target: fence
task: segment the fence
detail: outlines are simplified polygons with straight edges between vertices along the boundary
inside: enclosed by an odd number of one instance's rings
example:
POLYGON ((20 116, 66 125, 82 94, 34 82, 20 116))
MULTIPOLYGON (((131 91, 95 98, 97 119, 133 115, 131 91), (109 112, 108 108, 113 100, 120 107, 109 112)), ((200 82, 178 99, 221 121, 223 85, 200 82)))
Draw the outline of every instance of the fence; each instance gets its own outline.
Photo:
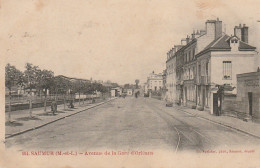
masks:
MULTIPOLYGON (((32 103, 32 108, 44 107, 45 97, 46 96, 27 96, 13 97, 9 98, 9 96, 6 96, 5 103, 5 110, 6 112, 9 111, 9 105, 11 105, 11 111, 29 109, 29 102, 31 99, 32 103)), ((50 106, 52 101, 56 98, 57 104, 64 104, 64 99, 65 101, 65 103, 67 103, 71 100, 74 100, 74 102, 79 102, 79 101, 83 102, 83 101, 95 99, 97 101, 101 101, 109 97, 109 94, 103 94, 99 95, 55 95, 47 95, 46 98, 46 106, 50 106)))

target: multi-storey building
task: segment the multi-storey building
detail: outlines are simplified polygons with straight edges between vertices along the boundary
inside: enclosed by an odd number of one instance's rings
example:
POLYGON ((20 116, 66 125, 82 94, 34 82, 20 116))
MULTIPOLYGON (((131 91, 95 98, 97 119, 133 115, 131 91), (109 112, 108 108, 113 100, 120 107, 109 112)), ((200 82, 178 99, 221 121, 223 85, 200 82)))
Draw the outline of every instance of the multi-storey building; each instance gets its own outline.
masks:
MULTIPOLYGON (((222 85, 229 86, 234 89, 231 91, 226 91, 226 93, 237 94, 237 82, 236 75, 238 74, 256 71, 257 67, 257 55, 256 48, 248 44, 248 31, 244 31, 240 32, 243 38, 236 36, 239 27, 235 27, 235 35, 231 36, 224 34, 220 37, 211 42, 211 43, 200 52, 196 55, 198 72, 197 79, 198 90, 197 88, 198 100, 197 105, 209 110, 212 114, 217 112, 218 101, 217 92, 218 88, 216 87, 222 85)), ((245 26, 244 24, 244 30, 249 30, 245 26)))
MULTIPOLYGON (((184 45, 177 49, 171 50, 167 53, 167 59, 166 63, 167 71, 167 83, 168 97, 173 98, 179 104, 195 108, 204 109, 213 112, 213 108, 218 100, 213 99, 218 89, 217 87, 221 85, 228 85, 232 88, 236 88, 236 80, 235 78, 236 74, 255 71, 257 66, 256 62, 257 54, 254 47, 247 44, 248 40, 248 27, 245 26, 241 27, 241 25, 234 28, 234 36, 229 36, 222 32, 222 21, 218 20, 208 20, 205 24, 205 30, 198 31, 191 34, 191 37, 187 36, 186 40, 181 41, 184 45), (246 61, 249 66, 243 66, 246 61), (174 70, 176 74, 173 74, 174 70)), ((236 89, 234 89, 231 93, 236 94, 236 89)))
POLYGON ((163 75, 162 73, 156 74, 155 75, 154 71, 148 76, 147 80, 148 90, 153 91, 158 91, 162 90, 163 86, 163 75))
POLYGON ((175 51, 176 53, 176 48, 172 48, 167 54, 166 69, 166 83, 165 85, 167 89, 166 96, 166 100, 170 102, 174 102, 176 98, 175 99, 176 85, 176 57, 174 57, 175 51))

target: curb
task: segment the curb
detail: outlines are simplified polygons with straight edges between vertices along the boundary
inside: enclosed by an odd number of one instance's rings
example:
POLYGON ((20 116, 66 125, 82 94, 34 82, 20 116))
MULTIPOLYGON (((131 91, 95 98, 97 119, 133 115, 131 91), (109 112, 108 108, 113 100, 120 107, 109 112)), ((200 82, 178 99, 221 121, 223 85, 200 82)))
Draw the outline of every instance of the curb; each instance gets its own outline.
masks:
POLYGON ((21 131, 11 134, 10 134, 7 136, 5 136, 5 140, 6 139, 19 135, 23 134, 27 132, 32 131, 36 129, 38 129, 47 125, 51 124, 55 122, 66 118, 77 114, 93 108, 109 102, 118 98, 113 98, 115 99, 106 100, 108 101, 101 102, 90 107, 88 107, 84 109, 71 114, 69 114, 67 115, 56 119, 48 122, 46 123, 44 123, 35 127, 31 128, 21 131))
MULTIPOLYGON (((211 122, 225 127, 236 130, 236 131, 241 132, 245 134, 249 135, 258 139, 260 139, 260 136, 253 134, 243 130, 239 129, 223 123, 215 121, 212 120, 204 117, 198 116, 196 114, 196 117, 202 119, 207 120, 211 122)), ((195 116, 195 115, 189 112, 188 112, 185 110, 178 108, 175 109, 182 111, 191 115, 195 116)))

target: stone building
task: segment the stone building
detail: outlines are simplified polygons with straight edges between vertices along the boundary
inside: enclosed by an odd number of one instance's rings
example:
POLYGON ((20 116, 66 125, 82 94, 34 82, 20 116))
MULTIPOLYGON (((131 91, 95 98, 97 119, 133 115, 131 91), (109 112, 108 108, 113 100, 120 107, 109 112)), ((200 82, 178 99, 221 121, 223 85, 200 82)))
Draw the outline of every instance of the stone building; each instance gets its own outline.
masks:
POLYGON ((217 86, 222 85, 230 86, 234 88, 232 91, 228 91, 228 93, 233 94, 237 94, 237 85, 236 75, 242 73, 253 72, 257 67, 256 61, 257 59, 257 55, 256 48, 248 44, 244 41, 242 41, 236 36, 230 36, 223 34, 222 36, 216 39, 209 44, 206 48, 196 55, 198 72, 197 77, 197 106, 198 106, 210 111, 213 115, 215 109, 213 109, 214 105, 214 102, 217 103, 216 96, 217 86))
POLYGON ((207 20, 205 24, 205 30, 198 31, 191 34, 191 37, 187 36, 186 41, 181 40, 182 46, 176 50, 170 50, 167 55, 166 67, 167 67, 167 85, 168 94, 173 94, 168 97, 173 97, 178 104, 202 110, 210 111, 213 115, 214 107, 216 107, 216 102, 218 102, 216 95, 219 86, 225 85, 225 88, 233 88, 231 89, 227 89, 226 93, 236 95, 237 93, 237 84, 236 75, 242 73, 253 72, 258 65, 257 62, 257 56, 256 48, 248 44, 248 27, 244 25, 236 26, 234 29, 234 35, 229 36, 222 32, 222 21, 218 19, 214 20, 207 20), (172 74, 174 70, 176 74, 172 74))
POLYGON ((155 75, 154 71, 148 76, 147 80, 148 88, 148 90, 153 91, 161 91, 163 87, 163 75, 162 73, 156 74, 155 75))
POLYGON ((176 57, 174 56, 177 49, 177 46, 176 48, 172 48, 167 54, 166 69, 166 83, 165 85, 167 89, 166 96, 166 100, 169 102, 174 102, 176 99, 176 94, 175 96, 176 90, 176 57))
POLYGON ((239 113, 238 116, 240 117, 252 119, 253 121, 260 122, 260 72, 252 72, 250 73, 238 74, 237 77, 237 96, 236 100, 238 105, 235 110, 235 111, 239 113))

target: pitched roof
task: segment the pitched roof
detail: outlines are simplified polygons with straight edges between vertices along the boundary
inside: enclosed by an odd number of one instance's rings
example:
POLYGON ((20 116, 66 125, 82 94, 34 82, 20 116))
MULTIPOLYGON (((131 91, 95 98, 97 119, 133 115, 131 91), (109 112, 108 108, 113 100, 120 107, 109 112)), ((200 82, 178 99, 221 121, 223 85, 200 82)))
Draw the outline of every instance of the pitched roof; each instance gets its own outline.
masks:
MULTIPOLYGON (((225 34, 211 42, 209 45, 204 48, 201 52, 197 54, 198 56, 201 55, 201 54, 211 50, 218 51, 218 50, 221 51, 230 51, 231 49, 229 42, 229 40, 231 37, 225 34)), ((250 50, 254 50, 257 48, 255 47, 254 47, 242 41, 239 41, 239 50, 241 51, 250 50)))
POLYGON ((246 43, 242 41, 240 41, 239 45, 239 49, 244 50, 253 50, 257 48, 255 47, 254 47, 250 45, 249 45, 246 43))

